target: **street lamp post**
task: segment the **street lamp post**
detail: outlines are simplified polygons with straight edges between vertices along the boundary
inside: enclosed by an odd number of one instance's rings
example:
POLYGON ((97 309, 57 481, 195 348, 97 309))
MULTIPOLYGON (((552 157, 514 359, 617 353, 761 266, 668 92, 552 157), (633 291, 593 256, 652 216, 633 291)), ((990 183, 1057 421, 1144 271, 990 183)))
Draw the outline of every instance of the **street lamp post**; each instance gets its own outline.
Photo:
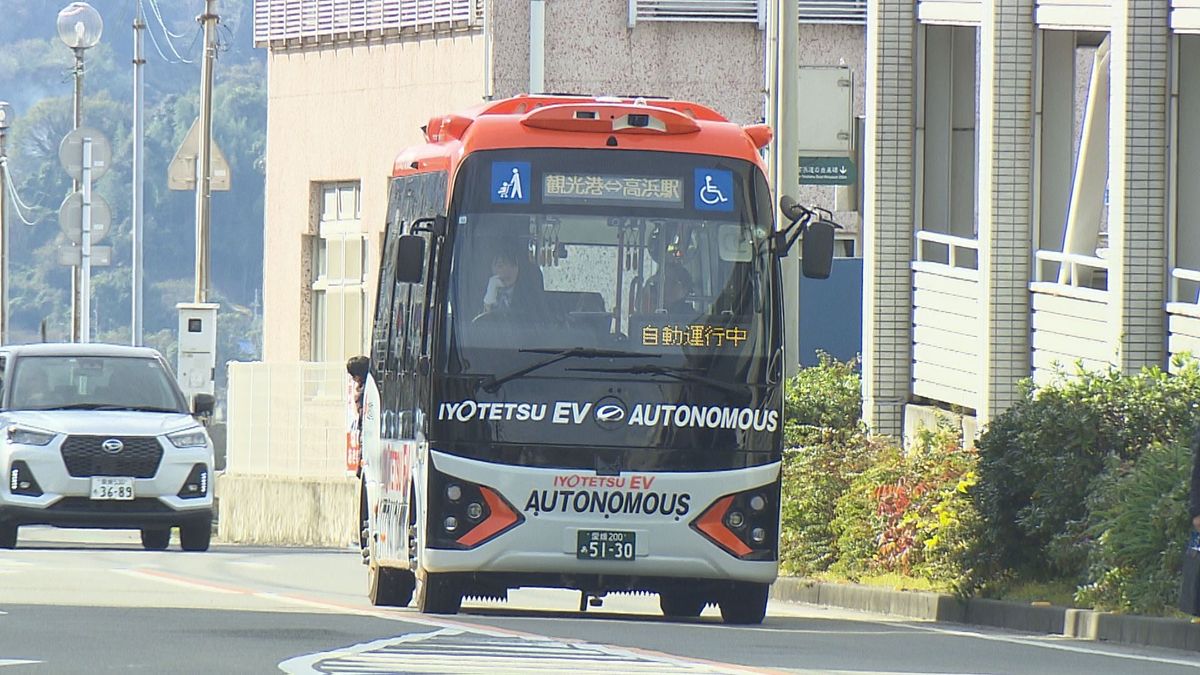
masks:
POLYGON ((7 221, 7 186, 8 180, 6 146, 6 136, 12 120, 12 108, 7 102, 0 101, 0 344, 8 344, 10 335, 9 316, 9 278, 8 265, 10 236, 7 221))
MULTIPOLYGON (((97 44, 103 32, 103 22, 98 12, 88 2, 73 2, 58 13, 57 22, 57 29, 60 39, 74 52, 75 62, 73 71, 74 81, 74 95, 73 100, 74 130, 82 126, 82 112, 83 52, 97 44)), ((72 311, 71 342, 80 342, 80 324, 81 288, 84 284, 80 277, 81 267, 72 267, 72 311)), ((80 189, 79 181, 73 181, 73 192, 80 189)))

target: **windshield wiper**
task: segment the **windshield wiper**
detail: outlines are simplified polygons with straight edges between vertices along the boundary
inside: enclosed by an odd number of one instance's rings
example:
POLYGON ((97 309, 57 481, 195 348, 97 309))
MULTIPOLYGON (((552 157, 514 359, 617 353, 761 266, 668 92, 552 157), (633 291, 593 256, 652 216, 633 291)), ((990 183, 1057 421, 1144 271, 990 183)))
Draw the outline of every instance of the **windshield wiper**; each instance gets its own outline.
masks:
POLYGON ((483 390, 493 394, 503 383, 523 376, 549 365, 570 358, 623 358, 642 357, 659 358, 654 354, 645 354, 632 351, 577 347, 567 349, 541 348, 527 348, 517 350, 523 353, 539 353, 552 355, 550 357, 500 376, 491 376, 482 386, 483 390))
POLYGON ((679 381, 699 383, 733 392, 742 392, 745 385, 730 383, 697 374, 698 369, 674 366, 665 366, 650 364, 645 364, 636 366, 609 368, 571 368, 567 370, 575 371, 661 375, 673 378, 679 381))
POLYGON ((93 403, 76 403, 54 406, 35 408, 38 410, 88 410, 121 411, 160 412, 167 413, 180 413, 181 411, 175 409, 151 406, 93 403))

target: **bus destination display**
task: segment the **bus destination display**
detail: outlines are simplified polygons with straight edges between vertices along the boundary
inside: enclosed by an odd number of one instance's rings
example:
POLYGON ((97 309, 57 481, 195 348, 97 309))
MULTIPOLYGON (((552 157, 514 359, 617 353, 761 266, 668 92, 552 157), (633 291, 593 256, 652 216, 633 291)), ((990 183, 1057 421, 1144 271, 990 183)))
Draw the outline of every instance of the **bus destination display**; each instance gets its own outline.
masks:
POLYGON ((683 181, 679 178, 647 177, 585 174, 546 173, 543 177, 543 202, 548 203, 573 204, 594 204, 599 203, 630 206, 637 205, 677 208, 683 208, 683 181))

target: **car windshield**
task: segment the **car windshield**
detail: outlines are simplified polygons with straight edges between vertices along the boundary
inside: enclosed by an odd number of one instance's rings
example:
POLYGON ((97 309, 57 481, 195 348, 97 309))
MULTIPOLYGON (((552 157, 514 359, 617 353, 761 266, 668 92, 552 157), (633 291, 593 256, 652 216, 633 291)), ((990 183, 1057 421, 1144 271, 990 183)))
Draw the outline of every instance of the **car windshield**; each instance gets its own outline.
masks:
MULTIPOLYGON (((771 266, 761 252, 770 227, 769 211, 756 202, 767 193, 746 165, 719 169, 698 169, 713 163, 712 158, 677 159, 650 153, 632 153, 625 168, 608 159, 605 176, 588 176, 586 168, 546 156, 542 173, 533 172, 535 195, 529 204, 500 204, 487 197, 467 195, 457 218, 448 306, 451 326, 452 361, 464 372, 500 374, 529 366, 555 352, 579 347, 627 352, 622 358, 643 355, 641 363, 712 368, 723 359, 760 368, 774 329, 770 300, 771 266), (705 211, 703 200, 710 197, 728 206, 705 211)), ((519 162, 483 161, 488 167, 519 162)), ((592 364, 563 361, 566 368, 592 364)))
POLYGON ((156 359, 139 357, 96 356, 25 356, 16 361, 7 408, 15 410, 88 409, 127 409, 186 412, 169 374, 156 359))

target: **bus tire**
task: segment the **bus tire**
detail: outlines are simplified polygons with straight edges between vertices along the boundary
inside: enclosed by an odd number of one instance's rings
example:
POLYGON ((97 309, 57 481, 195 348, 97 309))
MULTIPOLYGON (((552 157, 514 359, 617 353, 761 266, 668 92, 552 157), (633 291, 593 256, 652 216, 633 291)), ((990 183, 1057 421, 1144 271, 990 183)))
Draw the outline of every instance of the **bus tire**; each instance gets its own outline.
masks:
POLYGON ((723 621, 728 624, 761 624, 765 617, 769 591, 769 584, 751 583, 738 583, 723 594, 718 603, 723 621))
POLYGON ((424 572, 422 580, 417 584, 417 594, 416 598, 418 612, 430 614, 457 614, 461 608, 462 592, 450 575, 424 572))
POLYGON ((706 598, 693 592, 676 590, 660 592, 659 597, 661 610, 664 616, 671 618, 695 618, 700 616, 708 603, 706 598))
POLYGON ((402 570, 378 566, 372 561, 369 566, 368 581, 368 596, 373 606, 392 606, 403 607, 408 605, 413 597, 415 581, 411 572, 407 570, 402 570))

